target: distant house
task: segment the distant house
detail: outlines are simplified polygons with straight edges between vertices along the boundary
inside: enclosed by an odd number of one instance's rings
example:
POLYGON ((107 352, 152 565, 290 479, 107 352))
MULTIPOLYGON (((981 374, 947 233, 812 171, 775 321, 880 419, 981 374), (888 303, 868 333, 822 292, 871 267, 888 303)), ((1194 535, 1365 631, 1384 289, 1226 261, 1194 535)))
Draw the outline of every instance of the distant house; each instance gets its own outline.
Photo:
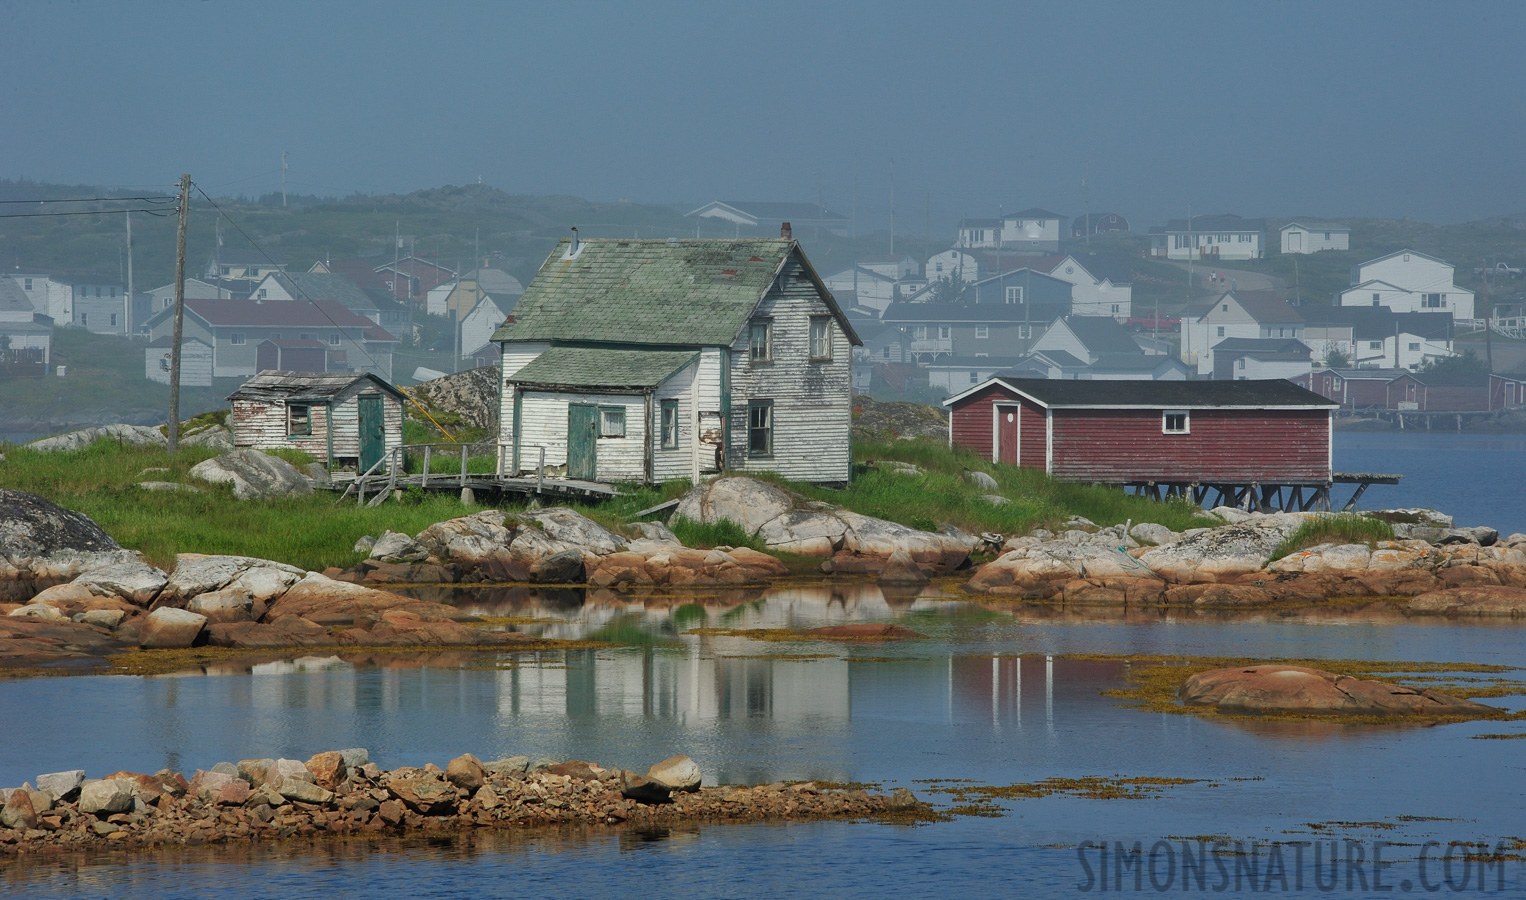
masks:
POLYGON ((507 315, 526 290, 518 279, 502 270, 490 267, 482 267, 463 274, 457 281, 444 283, 431 290, 426 297, 426 311, 431 315, 451 316, 459 321, 472 311, 485 298, 492 298, 496 306, 507 315))
POLYGON ((856 265, 847 269, 839 271, 823 279, 828 289, 840 300, 846 297, 853 297, 850 307, 878 314, 899 298, 899 279, 893 274, 889 274, 861 265, 856 265))
POLYGON ((373 271, 381 280, 393 299, 422 305, 430 290, 438 286, 455 280, 458 273, 431 259, 410 254, 395 261, 390 261, 375 267, 373 271))
POLYGON ((1228 338, 1215 345, 1212 352, 1213 365, 1212 378, 1216 380, 1263 380, 1280 378, 1292 380, 1311 372, 1313 365, 1310 348, 1301 341, 1291 338, 1228 338))
POLYGON ((1045 257, 1033 263, 1033 269, 1073 284, 1071 314, 1089 316, 1109 315, 1124 321, 1132 316, 1132 268, 1128 257, 1123 254, 1085 254, 1045 257))
POLYGON ((371 374, 264 371, 247 381, 228 398, 232 404, 230 424, 234 446, 264 450, 287 449, 303 450, 315 458, 325 460, 328 468, 349 467, 361 472, 369 469, 390 451, 402 445, 403 394, 386 381, 371 374))
MULTIPOLYGON (((390 382, 392 375, 392 355, 398 339, 371 321, 330 300, 308 303, 243 300, 187 300, 182 337, 200 340, 213 348, 213 377, 250 377, 258 371, 257 349, 264 341, 317 341, 326 345, 330 368, 346 371, 369 371, 390 382)), ((159 311, 144 324, 143 331, 152 338, 170 337, 173 326, 173 309, 159 311)))
POLYGON ((700 222, 709 221, 726 226, 733 236, 740 236, 743 229, 776 229, 783 223, 790 223, 794 229, 818 229, 845 236, 852 226, 852 220, 817 204, 798 202, 732 201, 713 201, 689 212, 685 216, 696 218, 696 237, 699 237, 700 222))
POLYGON ((1325 361, 1337 357, 1356 367, 1386 367, 1414 370, 1428 362, 1455 355, 1453 339, 1456 323, 1449 314, 1442 312, 1415 312, 1397 313, 1386 307, 1305 305, 1299 309, 1306 322, 1304 340, 1312 349, 1316 360, 1325 361))
POLYGON ((0 278, 0 370, 13 374, 43 374, 51 362, 52 319, 35 309, 21 286, 11 279, 0 278))
POLYGON ((209 279, 245 279, 258 282, 270 274, 286 270, 286 261, 278 254, 267 254, 252 248, 245 249, 234 246, 219 246, 207 266, 203 277, 209 279))
POLYGON ((957 225, 957 247, 964 249, 972 249, 993 248, 1001 246, 1002 220, 997 218, 964 218, 957 225))
POLYGON ((1289 380, 1339 404, 1342 408, 1351 409, 1385 408, 1387 403, 1387 386, 1393 379, 1408 373, 1403 370, 1394 369, 1341 367, 1318 370, 1289 380))
POLYGON ((922 303, 893 303, 880 318, 883 323, 901 330, 907 338, 904 346, 912 361, 931 362, 941 357, 1019 356, 1027 351, 1033 339, 1044 332, 1050 322, 1065 312, 1067 304, 1040 305, 1024 303, 922 303))
POLYGON ((490 343, 493 333, 504 323, 508 313, 500 307, 494 299, 485 295, 472 310, 460 321, 458 347, 462 357, 470 357, 477 351, 490 343))
POLYGON ((337 303, 354 313, 370 320, 391 334, 401 336, 412 330, 412 307, 374 290, 368 292, 345 274, 312 272, 298 273, 277 272, 268 275, 257 284, 249 298, 260 301, 301 302, 323 301, 337 303))
MULTIPOLYGON (((213 383, 213 351, 210 344, 195 338, 183 338, 182 343, 180 379, 181 386, 210 387, 213 383)), ((173 342, 171 334, 149 341, 145 349, 145 376, 148 380, 167 385, 171 383, 173 342)))
POLYGON ((1090 234, 1098 234, 1110 232, 1126 232, 1130 230, 1129 221, 1124 217, 1115 213, 1094 213, 1078 217, 1072 221, 1070 231, 1072 238, 1083 238, 1090 234))
POLYGON ((1151 227, 1151 256, 1175 260, 1239 260, 1258 259, 1264 257, 1264 238, 1265 224, 1263 219, 1244 219, 1234 214, 1194 216, 1189 222, 1186 218, 1170 220, 1164 227, 1151 227))
POLYGON ((58 324, 68 324, 73 322, 73 287, 67 280, 55 280, 50 274, 24 271, 11 273, 11 277, 27 296, 35 311, 45 315, 58 324))
POLYGON ((1064 232, 1064 216, 1035 207, 1003 215, 1001 219, 1001 236, 999 246, 1023 252, 1042 253, 1055 253, 1059 251, 1064 232))
POLYGON ((1331 418, 1335 403, 1286 381, 1087 381, 996 378, 944 401, 950 409, 950 443, 991 460, 1041 470, 1060 480, 1122 484, 1151 482, 1327 485, 1332 477, 1331 418))
MULTIPOLYGON (((245 299, 247 295, 243 294, 235 297, 231 291, 219 285, 199 279, 187 277, 183 289, 185 299, 245 299)), ((150 299, 150 315, 172 307, 174 303, 176 285, 172 282, 147 292, 150 299)))
POLYGON ((960 247, 956 247, 933 255, 928 259, 924 268, 924 274, 929 283, 949 278, 957 277, 967 282, 972 283, 979 280, 983 274, 980 256, 974 252, 960 247))
POLYGON ((1021 362, 1021 357, 943 357, 924 365, 930 387, 948 394, 953 394, 967 390, 970 386, 982 383, 1021 362))
POLYGON ((92 275, 54 275, 49 280, 62 284, 68 284, 71 296, 69 303, 70 317, 65 322, 93 333, 125 335, 130 333, 133 317, 132 310, 126 300, 126 287, 115 277, 92 275))
POLYGON ((1517 371, 1510 373, 1498 373, 1490 375, 1490 409, 1501 409, 1526 404, 1526 371, 1517 371))
POLYGON ((1287 338, 1302 339, 1305 325, 1303 318, 1274 292, 1248 291, 1229 291, 1210 301, 1196 305, 1183 317, 1181 359, 1196 369, 1198 375, 1209 376, 1214 370, 1213 347, 1226 338, 1287 338))
POLYGON ((969 299, 978 304, 1038 305, 1056 307, 1070 310, 1073 305, 1073 286, 1071 282, 1042 273, 1029 268, 1017 268, 983 278, 973 285, 972 294, 969 299))
POLYGON ((771 471, 792 479, 844 483, 851 477, 851 354, 861 341, 800 248, 786 230, 779 239, 653 241, 631 240, 563 240, 550 253, 509 319, 492 337, 501 347, 500 470, 514 474, 540 465, 565 466, 568 477, 588 480, 656 482, 716 472, 771 471))
POLYGON ((1143 356, 1129 332, 1113 318, 1104 316, 1098 317, 1068 315, 1055 320, 1033 345, 1033 351, 1060 351, 1082 361, 1088 367, 1107 355, 1127 354, 1143 356))
POLYGON ((1439 259, 1416 251, 1405 249, 1353 266, 1351 274, 1351 286, 1339 293, 1339 306, 1382 306, 1398 312, 1445 312, 1457 319, 1471 320, 1475 318, 1473 291, 1455 286, 1455 267, 1439 259))
POLYGON ((1387 405, 1388 409, 1430 411, 1484 411, 1490 409, 1490 376, 1483 373, 1428 373, 1406 372, 1387 384, 1387 405))
POLYGON ((1175 357, 1137 353, 1109 353, 1100 356, 1090 363, 1063 350, 1034 350, 1009 368, 997 373, 998 377, 1017 377, 1080 380, 1123 381, 1178 381, 1187 379, 1188 367, 1175 357))
POLYGON ((1339 223, 1324 223, 1316 222, 1309 224, 1290 222, 1279 229, 1281 244, 1280 253, 1285 254, 1310 254, 1328 250, 1349 250, 1350 228, 1339 223))

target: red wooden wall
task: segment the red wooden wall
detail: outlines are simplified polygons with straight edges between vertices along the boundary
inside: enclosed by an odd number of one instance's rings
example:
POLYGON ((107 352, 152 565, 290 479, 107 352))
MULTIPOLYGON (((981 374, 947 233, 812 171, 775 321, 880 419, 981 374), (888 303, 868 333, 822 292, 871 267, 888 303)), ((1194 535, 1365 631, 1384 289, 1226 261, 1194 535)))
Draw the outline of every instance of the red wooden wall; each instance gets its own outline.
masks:
POLYGON ((1330 476, 1330 419, 1327 410, 1190 410, 1189 434, 1163 434, 1161 410, 1059 410, 1054 411, 1053 476, 1066 480, 1111 482, 1156 481, 1220 481, 1231 482, 1326 481, 1330 476))

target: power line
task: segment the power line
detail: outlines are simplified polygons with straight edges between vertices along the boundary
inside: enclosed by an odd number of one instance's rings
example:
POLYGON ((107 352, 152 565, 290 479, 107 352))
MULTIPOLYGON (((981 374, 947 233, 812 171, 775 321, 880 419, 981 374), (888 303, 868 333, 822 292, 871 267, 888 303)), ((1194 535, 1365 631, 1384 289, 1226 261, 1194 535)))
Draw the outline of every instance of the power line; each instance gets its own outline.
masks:
MULTIPOLYGON (((274 267, 279 271, 280 267, 271 256, 198 185, 193 184, 197 191, 223 218, 227 220, 252 247, 274 267)), ((291 286, 343 335, 345 329, 332 319, 326 310, 321 306, 293 279, 288 279, 291 286)), ((355 342, 358 349, 376 369, 381 369, 380 364, 364 347, 364 333, 361 334, 362 340, 355 342)))
POLYGON ((141 212, 153 215, 164 216, 170 215, 175 210, 169 210, 149 208, 132 208, 128 209, 100 210, 65 212, 35 213, 7 214, 0 213, 0 218, 62 217, 73 216, 93 216, 112 215, 127 212, 141 212))
POLYGON ((65 198, 26 200, 0 200, 0 204, 34 204, 93 202, 146 202, 165 203, 174 202, 177 198, 170 196, 132 196, 126 197, 65 198))

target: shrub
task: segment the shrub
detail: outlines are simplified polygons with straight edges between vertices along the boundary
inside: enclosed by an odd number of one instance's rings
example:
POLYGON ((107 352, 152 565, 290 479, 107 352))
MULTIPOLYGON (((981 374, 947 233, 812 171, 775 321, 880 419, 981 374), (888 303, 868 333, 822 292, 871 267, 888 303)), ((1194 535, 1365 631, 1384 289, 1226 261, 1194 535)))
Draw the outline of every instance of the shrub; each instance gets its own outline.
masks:
POLYGON ((676 537, 686 546, 700 548, 712 548, 717 546, 748 547, 757 550, 762 550, 764 545, 762 541, 746 532, 741 525, 730 520, 723 519, 713 524, 704 524, 682 517, 675 516, 668 524, 676 537))
POLYGON ((1394 539, 1394 531, 1388 523, 1367 516, 1345 513, 1308 520, 1281 542, 1272 555, 1271 560, 1275 561, 1297 551, 1322 544, 1366 544, 1370 546, 1379 541, 1394 539))

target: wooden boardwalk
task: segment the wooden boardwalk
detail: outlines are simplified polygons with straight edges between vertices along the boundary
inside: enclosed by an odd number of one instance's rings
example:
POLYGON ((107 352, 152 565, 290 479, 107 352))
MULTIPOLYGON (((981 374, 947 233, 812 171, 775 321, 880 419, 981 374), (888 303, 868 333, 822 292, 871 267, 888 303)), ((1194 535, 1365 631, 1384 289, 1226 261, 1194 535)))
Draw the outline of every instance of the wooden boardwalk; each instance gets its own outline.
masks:
POLYGON ((343 502, 354 494, 357 505, 375 507, 409 487, 437 493, 471 491, 474 497, 499 496, 507 494, 564 499, 604 500, 620 493, 610 484, 541 475, 527 477, 468 472, 468 446, 460 445, 460 472, 431 472, 435 447, 448 445, 429 444, 425 445, 406 445, 395 448, 364 473, 335 475, 325 489, 342 493, 337 502, 343 502), (409 449, 423 451, 423 472, 410 474, 404 470, 403 459, 409 449))
POLYGON ((1332 487, 1337 484, 1357 485, 1354 492, 1341 509, 1351 511, 1371 484, 1397 484, 1404 476, 1397 474, 1373 473, 1333 473, 1329 482, 1238 483, 1146 481, 1125 483, 1125 491, 1157 500, 1189 497, 1192 503, 1209 508, 1228 506, 1254 512, 1332 510, 1332 487))

